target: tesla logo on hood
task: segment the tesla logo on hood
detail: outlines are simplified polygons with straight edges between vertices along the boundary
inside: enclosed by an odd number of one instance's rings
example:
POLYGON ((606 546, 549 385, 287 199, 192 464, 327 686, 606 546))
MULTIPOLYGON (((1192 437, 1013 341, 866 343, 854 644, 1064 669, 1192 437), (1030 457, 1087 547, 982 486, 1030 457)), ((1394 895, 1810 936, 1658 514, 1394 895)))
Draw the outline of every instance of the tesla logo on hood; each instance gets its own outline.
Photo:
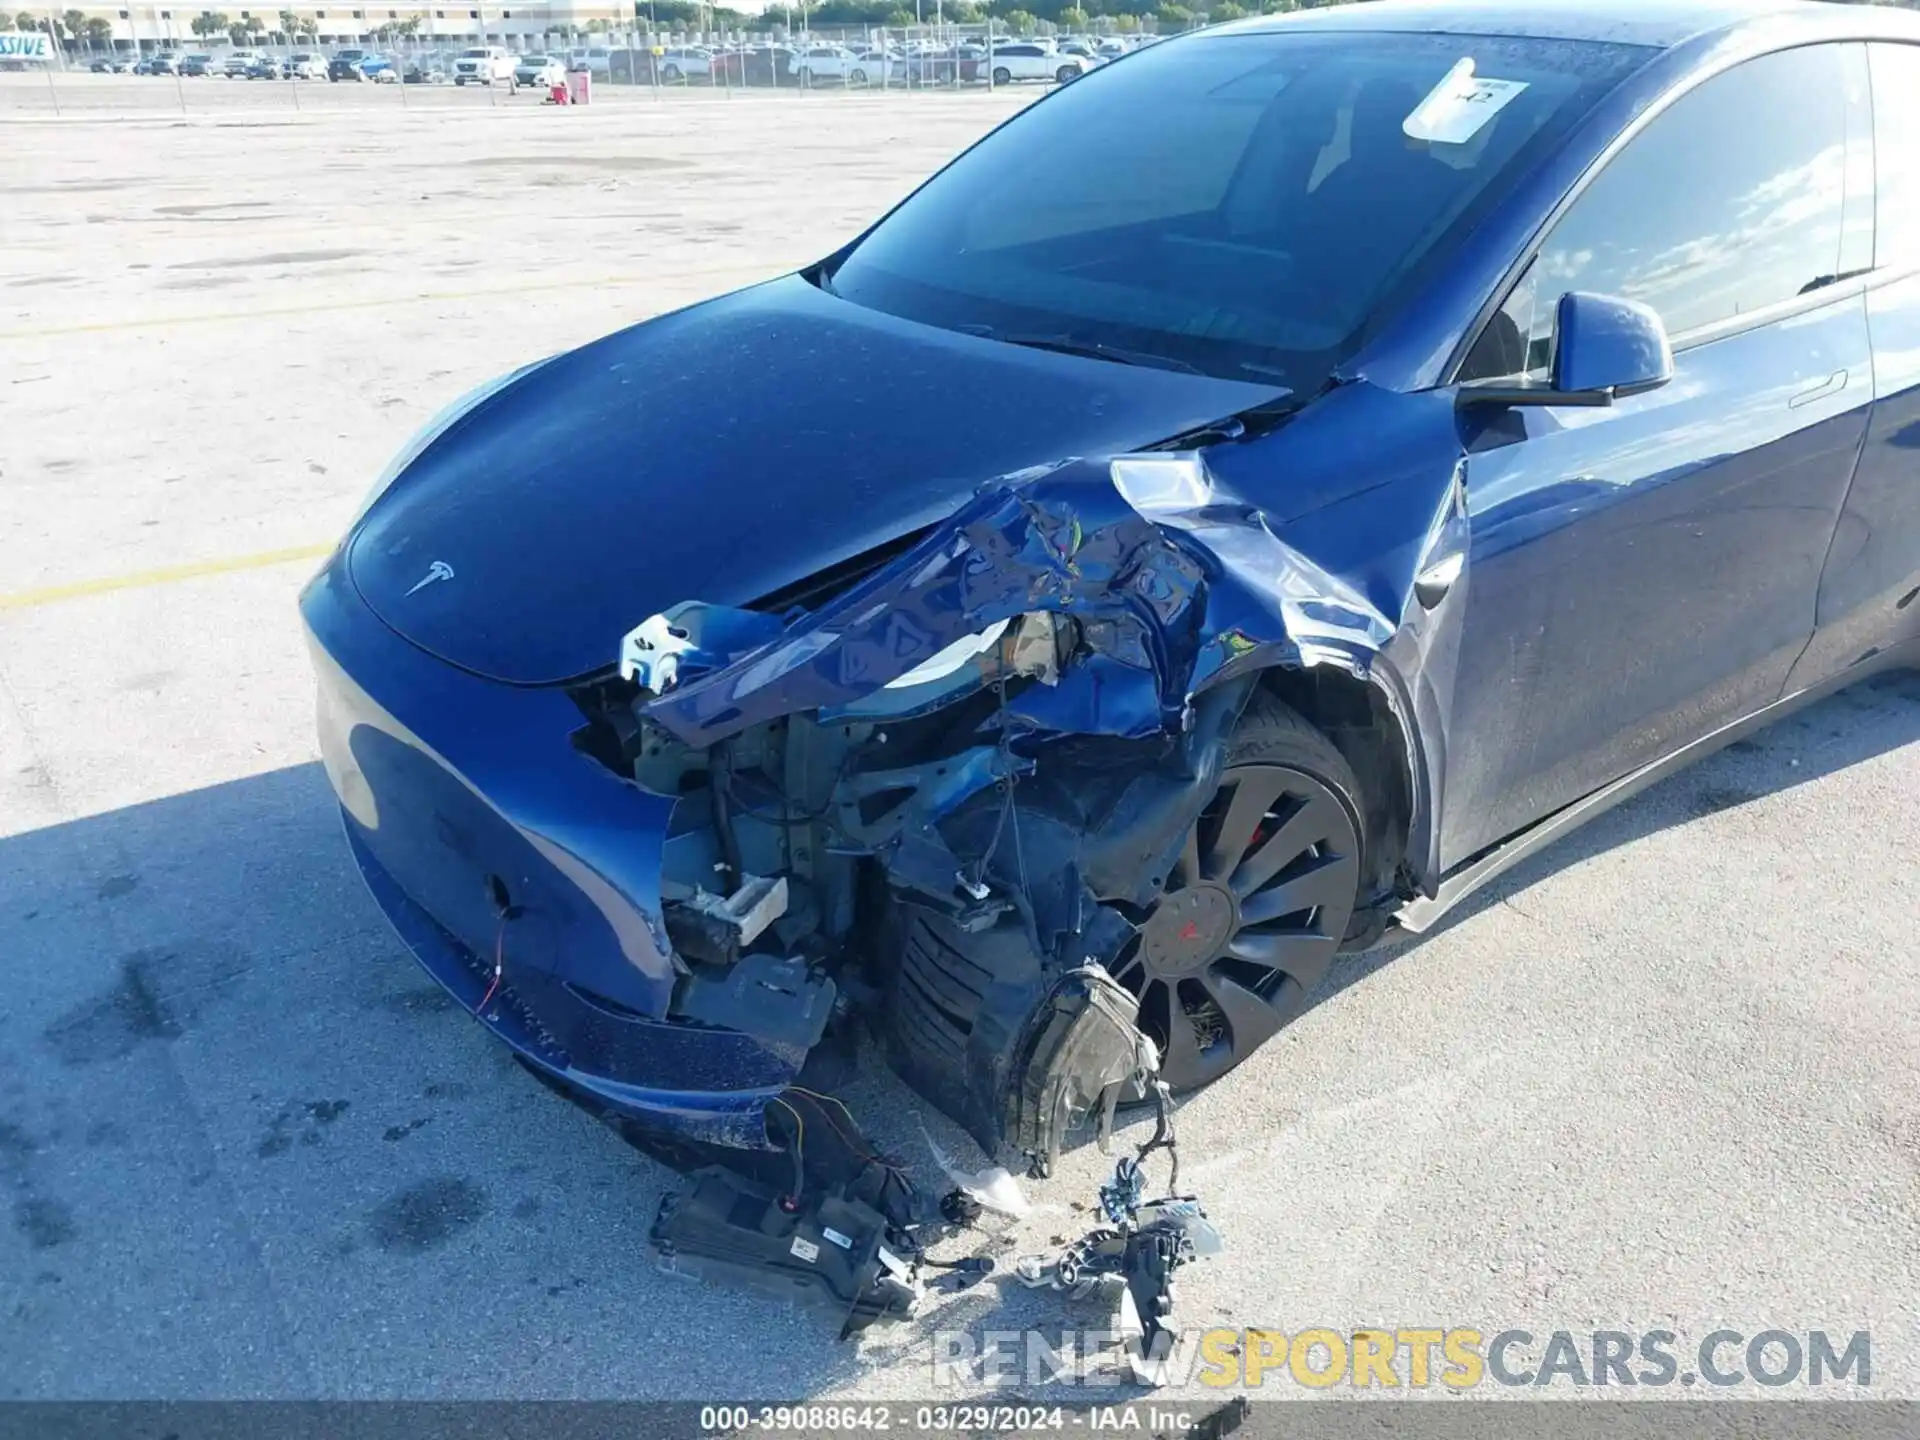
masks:
POLYGON ((430 565, 425 576, 406 592, 404 596, 410 596, 436 582, 454 579, 454 569, 444 561, 434 560, 430 565))

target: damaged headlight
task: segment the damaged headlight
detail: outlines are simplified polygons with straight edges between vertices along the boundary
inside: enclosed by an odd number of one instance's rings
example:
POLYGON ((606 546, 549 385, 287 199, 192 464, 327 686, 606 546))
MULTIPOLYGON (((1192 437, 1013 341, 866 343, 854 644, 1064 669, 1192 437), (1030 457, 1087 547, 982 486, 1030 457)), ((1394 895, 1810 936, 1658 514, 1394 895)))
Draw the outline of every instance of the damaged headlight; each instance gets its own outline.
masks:
POLYGON ((464 394, 440 410, 405 443, 384 468, 363 499, 347 528, 351 531, 397 478, 449 428, 492 396, 549 362, 553 357, 546 357, 490 380, 464 394))

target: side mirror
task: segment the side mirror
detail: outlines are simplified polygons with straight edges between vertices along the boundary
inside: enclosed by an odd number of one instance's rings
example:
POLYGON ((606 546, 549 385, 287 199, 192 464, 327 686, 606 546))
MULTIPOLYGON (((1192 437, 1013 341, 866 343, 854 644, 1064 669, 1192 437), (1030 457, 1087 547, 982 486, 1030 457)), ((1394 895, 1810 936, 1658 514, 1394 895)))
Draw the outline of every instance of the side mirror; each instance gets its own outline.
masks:
POLYGON ((1673 363, 1670 343, 1659 315, 1648 306, 1624 298, 1575 291, 1562 294, 1556 309, 1555 355, 1548 385, 1464 385, 1458 391, 1459 405, 1609 406, 1618 398, 1656 389, 1672 379, 1673 363))

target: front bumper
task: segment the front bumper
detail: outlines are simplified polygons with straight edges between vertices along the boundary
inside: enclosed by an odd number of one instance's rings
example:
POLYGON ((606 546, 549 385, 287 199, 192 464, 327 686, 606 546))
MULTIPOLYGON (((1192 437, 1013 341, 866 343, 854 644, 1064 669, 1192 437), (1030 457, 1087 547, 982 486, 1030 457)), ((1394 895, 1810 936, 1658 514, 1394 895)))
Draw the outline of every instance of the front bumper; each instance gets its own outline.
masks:
POLYGON ((394 633, 363 604, 336 556, 305 590, 301 602, 318 683, 318 728, 323 761, 341 805, 350 848, 376 902, 429 974, 524 1060, 629 1119, 693 1139, 735 1146, 764 1147, 763 1108, 798 1073, 805 1051, 734 1031, 666 1019, 676 974, 660 918, 659 874, 669 803, 623 782, 570 744, 583 718, 563 690, 497 685, 434 659, 394 633), (503 978, 488 998, 497 957, 503 978))

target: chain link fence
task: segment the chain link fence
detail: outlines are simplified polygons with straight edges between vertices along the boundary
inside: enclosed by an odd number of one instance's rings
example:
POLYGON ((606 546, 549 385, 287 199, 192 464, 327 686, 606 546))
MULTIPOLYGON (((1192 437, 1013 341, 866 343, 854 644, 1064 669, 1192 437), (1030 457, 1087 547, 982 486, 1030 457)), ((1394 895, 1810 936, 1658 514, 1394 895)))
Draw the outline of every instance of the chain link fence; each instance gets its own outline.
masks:
POLYGON ((1128 18, 1127 34, 1105 17, 1078 35, 1041 23, 1042 34, 1013 35, 1002 22, 746 32, 606 31, 493 32, 449 38, 414 31, 360 44, 268 43, 252 46, 177 40, 169 34, 90 48, 41 32, 31 54, 0 52, 0 113, 40 110, 56 113, 175 110, 181 113, 283 105, 290 110, 348 108, 652 101, 668 104, 685 95, 720 99, 824 93, 946 94, 1064 84, 1162 36, 1128 18))

